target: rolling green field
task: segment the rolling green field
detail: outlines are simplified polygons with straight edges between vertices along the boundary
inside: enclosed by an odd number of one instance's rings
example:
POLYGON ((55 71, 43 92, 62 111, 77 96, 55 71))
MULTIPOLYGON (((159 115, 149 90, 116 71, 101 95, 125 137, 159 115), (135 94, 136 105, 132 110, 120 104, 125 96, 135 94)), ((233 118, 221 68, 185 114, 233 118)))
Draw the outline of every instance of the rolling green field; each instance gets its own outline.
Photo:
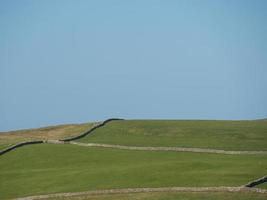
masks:
MULTIPOLYGON (((122 150, 97 147, 85 147, 69 144, 34 144, 36 145, 25 146, 0 156, 0 199, 10 199, 18 197, 52 193, 73 192, 108 189, 151 187, 179 187, 240 186, 267 174, 267 155, 229 155, 204 153, 148 151, 122 150)), ((127 120, 123 121, 112 121, 79 141, 87 143, 101 143, 140 146, 166 146, 211 148, 229 150, 267 150, 267 121, 183 121, 151 120, 127 120)), ((86 196, 57 198, 53 199, 104 199, 111 200, 116 199, 141 200, 163 200, 186 199, 190 200, 201 199, 235 199, 239 200, 258 199, 267 199, 267 194, 237 193, 167 193, 162 192, 156 193, 119 194, 86 196)), ((59 139, 78 134, 85 131, 93 125, 92 123, 76 125, 63 125, 38 129, 32 129, 0 134, 0 149, 21 141, 36 139, 59 139)), ((258 187, 267 189, 267 184, 262 184, 258 187)))
POLYGON ((38 145, 27 146, 16 150, 2 156, 0 164, 0 198, 10 198, 30 195, 60 192, 73 192, 100 189, 118 188, 151 187, 186 186, 239 186, 266 174, 267 164, 266 156, 255 155, 251 156, 243 155, 223 155, 191 153, 131 151, 96 148, 88 148, 72 145, 36 144, 38 145))
POLYGON ((126 120, 124 121, 113 121, 102 128, 97 130, 92 134, 84 138, 80 139, 80 142, 89 142, 126 145, 139 146, 166 146, 189 147, 212 148, 228 150, 267 150, 267 121, 262 120, 254 121, 195 121, 172 120, 174 121, 166 120, 126 120))

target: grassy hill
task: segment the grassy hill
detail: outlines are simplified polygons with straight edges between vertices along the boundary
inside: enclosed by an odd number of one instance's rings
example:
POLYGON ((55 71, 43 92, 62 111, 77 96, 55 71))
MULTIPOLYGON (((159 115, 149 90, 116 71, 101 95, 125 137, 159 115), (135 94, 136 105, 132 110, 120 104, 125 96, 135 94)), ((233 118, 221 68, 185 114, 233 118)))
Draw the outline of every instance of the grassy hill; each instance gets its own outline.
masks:
POLYGON ((113 144, 118 144, 138 146, 168 146, 189 147, 214 148, 228 150, 267 150, 267 121, 202 121, 172 120, 174 121, 166 120, 126 120, 124 121, 115 121, 108 124, 105 127, 98 129, 92 134, 80 140, 82 142, 89 142, 113 144))
MULTIPOLYGON (((0 156, 0 200, 33 195, 54 193, 87 191, 100 189, 155 187, 163 187, 176 186, 187 187, 224 186, 240 186, 267 174, 267 155, 227 155, 203 153, 179 152, 156 152, 110 149, 98 147, 85 147, 69 144, 37 144, 19 148, 0 156)), ((98 129, 94 132, 80 140, 80 142, 118 144, 140 146, 165 146, 214 148, 230 150, 266 150, 267 126, 266 121, 202 121, 126 120, 124 121, 113 121, 98 129)), ((125 199, 133 200, 142 199, 165 199, 169 200, 180 199, 266 199, 266 194, 218 193, 141 193, 139 194, 101 195, 92 197, 92 199, 125 199)), ((30 139, 56 139, 78 134, 89 128, 93 124, 82 124, 80 125, 70 125, 20 131, 0 135, 2 145, 30 139)), ((91 199, 87 196, 65 198, 64 199, 91 199)), ((267 188, 265 183, 260 188, 267 188)), ((54 199, 62 199, 64 198, 50 198, 54 199)))

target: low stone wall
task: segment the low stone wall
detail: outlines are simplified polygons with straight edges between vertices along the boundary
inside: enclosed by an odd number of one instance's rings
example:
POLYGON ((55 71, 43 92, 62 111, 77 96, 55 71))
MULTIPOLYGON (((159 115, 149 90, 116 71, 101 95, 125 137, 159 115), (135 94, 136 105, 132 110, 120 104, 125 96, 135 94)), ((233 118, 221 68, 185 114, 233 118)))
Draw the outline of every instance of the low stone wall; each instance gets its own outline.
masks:
POLYGON ((70 141, 76 140, 84 137, 91 133, 95 130, 99 128, 112 121, 122 120, 124 119, 115 118, 111 118, 109 119, 108 119, 92 127, 92 128, 85 132, 77 136, 75 136, 68 138, 60 140, 61 141, 67 142, 70 141))
POLYGON ((253 181, 245 185, 245 187, 250 187, 248 188, 254 187, 260 184, 267 182, 267 176, 265 176, 261 178, 253 181))
POLYGON ((43 199, 58 198, 71 197, 86 196, 90 197, 90 195, 97 195, 116 194, 142 193, 163 192, 169 192, 167 193, 174 192, 191 192, 189 193, 196 192, 221 192, 238 193, 240 192, 245 193, 243 192, 250 193, 259 193, 266 194, 267 190, 265 189, 254 188, 236 187, 226 187, 223 186, 219 187, 169 187, 147 188, 135 188, 113 189, 99 190, 83 192, 63 193, 58 193, 43 195, 31 196, 19 198, 15 199, 18 200, 32 200, 43 199))
POLYGON ((44 141, 27 141, 29 142, 25 142, 19 143, 17 144, 7 148, 1 151, 0 150, 0 155, 2 155, 10 151, 15 149, 26 145, 39 144, 44 143, 44 141))
POLYGON ((267 151, 231 151, 214 149, 196 148, 176 147, 159 147, 133 146, 120 145, 112 144, 89 143, 86 143, 78 142, 71 141, 68 143, 81 146, 94 147, 112 148, 125 150, 129 150, 148 151, 166 151, 181 152, 185 152, 204 153, 222 154, 233 155, 267 155, 267 151))

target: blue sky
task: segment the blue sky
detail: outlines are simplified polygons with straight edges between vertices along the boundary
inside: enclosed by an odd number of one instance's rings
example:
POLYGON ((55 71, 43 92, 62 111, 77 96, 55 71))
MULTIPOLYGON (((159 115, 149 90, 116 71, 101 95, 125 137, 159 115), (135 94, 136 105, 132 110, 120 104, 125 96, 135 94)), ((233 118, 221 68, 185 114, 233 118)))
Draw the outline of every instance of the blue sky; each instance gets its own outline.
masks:
POLYGON ((0 131, 67 123, 73 123, 102 120, 111 117, 120 117, 130 119, 254 119, 267 117, 267 0, 245 0, 225 1, 221 0, 151 1, 146 0, 134 1, 113 0, 71 1, 48 0, 44 1, 24 0, 1 0, 0 8, 0 131))

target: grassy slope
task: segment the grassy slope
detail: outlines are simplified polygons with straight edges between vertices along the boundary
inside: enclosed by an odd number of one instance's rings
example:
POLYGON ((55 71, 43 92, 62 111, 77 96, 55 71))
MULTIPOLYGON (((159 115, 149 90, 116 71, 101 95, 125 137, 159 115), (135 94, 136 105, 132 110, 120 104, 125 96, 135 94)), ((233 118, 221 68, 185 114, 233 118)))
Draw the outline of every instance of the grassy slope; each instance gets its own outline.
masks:
POLYGON ((44 127, 45 128, 31 129, 22 130, 7 132, 0 132, 0 150, 20 142, 34 140, 56 139, 60 139, 79 134, 92 127, 93 123, 87 123, 85 124, 73 124, 63 125, 44 127))
POLYGON ((105 127, 98 129, 92 134, 80 140, 82 142, 93 142, 100 143, 119 144, 141 146, 171 146, 190 147, 213 148, 229 150, 267 150, 267 121, 262 120, 254 121, 180 121, 146 120, 148 121, 140 120, 128 120, 124 121, 117 121, 109 123, 105 127))
POLYGON ((0 199, 38 194, 44 194, 58 192, 70 192, 112 188, 143 187, 194 186, 236 186, 244 184, 251 180, 262 176, 266 174, 267 164, 266 156, 228 155, 203 154, 193 153, 131 151, 110 149, 93 148, 89 148, 72 145, 39 144, 21 148, 4 155, 0 159, 0 199))
POLYGON ((61 199, 68 200, 115 200, 167 200, 215 200, 213 199, 220 200, 266 200, 267 195, 266 194, 244 193, 221 193, 217 192, 219 193, 148 193, 126 194, 119 194, 105 195, 89 196, 91 197, 85 196, 58 198, 51 198, 48 200, 63 200, 61 199))

